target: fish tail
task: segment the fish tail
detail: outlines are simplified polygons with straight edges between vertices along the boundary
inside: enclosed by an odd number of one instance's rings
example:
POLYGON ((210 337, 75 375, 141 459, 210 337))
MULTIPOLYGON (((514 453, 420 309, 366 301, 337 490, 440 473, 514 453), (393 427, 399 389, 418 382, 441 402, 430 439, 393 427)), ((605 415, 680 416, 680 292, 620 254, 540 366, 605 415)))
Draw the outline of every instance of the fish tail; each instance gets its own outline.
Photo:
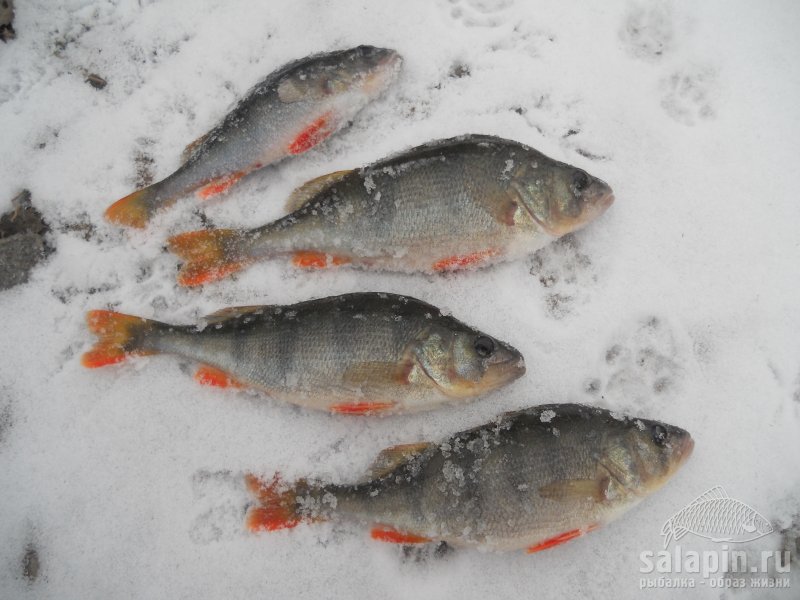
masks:
POLYGON ((311 522, 323 520, 323 516, 310 514, 302 508, 297 498, 308 489, 308 484, 302 480, 291 486, 284 483, 277 473, 270 481, 265 481, 251 474, 245 474, 245 483, 248 489, 258 502, 257 506, 251 506, 246 515, 246 527, 253 532, 264 530, 269 531, 292 528, 303 522, 311 522))
POLYGON ((106 209, 105 216, 108 221, 117 225, 136 228, 144 228, 159 207, 167 205, 163 203, 159 204, 155 201, 160 182, 136 191, 118 200, 106 209))
POLYGON ((242 269, 249 264, 250 259, 242 255, 241 248, 242 232, 231 229, 214 229, 188 232, 177 235, 169 239, 168 243, 170 251, 177 255, 185 261, 178 275, 178 282, 184 286, 195 286, 221 279, 230 274, 242 269))
POLYGON ((147 333, 155 329, 159 323, 138 317, 105 310, 94 310, 87 313, 87 323, 89 330, 99 338, 94 347, 83 355, 81 361, 86 368, 95 368, 120 362, 133 355, 155 354, 157 351, 144 346, 147 333))

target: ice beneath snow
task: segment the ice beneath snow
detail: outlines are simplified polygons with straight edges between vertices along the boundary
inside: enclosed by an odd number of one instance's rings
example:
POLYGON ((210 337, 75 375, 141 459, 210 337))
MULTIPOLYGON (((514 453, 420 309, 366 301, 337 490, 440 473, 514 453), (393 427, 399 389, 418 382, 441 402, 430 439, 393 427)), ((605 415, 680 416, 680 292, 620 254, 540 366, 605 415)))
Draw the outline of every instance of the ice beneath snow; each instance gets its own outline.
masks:
MULTIPOLYGON (((788 545, 778 530, 797 526, 800 501, 800 296, 796 158, 800 153, 799 5, 795 2, 581 2, 502 0, 409 0, 401 4, 299 0, 147 1, 32 0, 16 3, 16 40, 0 46, 0 214, 23 187, 51 225, 55 252, 25 285, 0 293, 0 353, 0 598, 251 598, 255 597, 518 598, 675 598, 675 590, 640 590, 640 552, 661 550, 661 524, 705 490, 717 484, 770 519, 778 531, 749 545, 754 552, 788 545), (455 432, 490 421, 500 412, 551 402, 582 402, 685 427, 697 440, 693 458, 663 489, 608 527, 546 552, 498 554, 464 551, 409 554, 370 539, 361 524, 327 523, 256 536, 244 533, 242 471, 353 482, 386 445, 443 439, 455 432), (599 221, 526 260, 474 273, 441 277, 339 271, 300 273, 280 261, 259 264, 230 280, 198 290, 175 286, 176 259, 164 251, 166 236, 203 225, 252 227, 280 217, 292 188, 324 173, 361 166, 429 140, 474 132, 515 139, 609 181, 618 201, 599 221), (110 308, 175 323, 189 323, 226 305, 277 304, 360 290, 381 290, 417 296, 510 343, 525 354, 528 374, 508 389, 468 405, 409 417, 362 419, 319 414, 251 394, 198 387, 190 376, 194 366, 173 357, 148 357, 93 372, 80 367, 79 356, 92 342, 82 317, 88 309, 110 308), (406 58, 398 84, 323 147, 249 177, 221 201, 183 200, 145 232, 123 232, 102 221, 108 203, 176 169, 183 146, 204 133, 259 79, 295 57, 360 44, 394 47, 406 58), (109 81, 101 91, 84 81, 94 73, 109 81)), ((721 591, 704 586, 686 592, 697 598, 766 597, 757 592, 721 591)), ((799 563, 793 563, 792 590, 771 590, 770 598, 797 598, 799 563)), ((702 541, 687 535, 681 545, 702 548, 702 541)))

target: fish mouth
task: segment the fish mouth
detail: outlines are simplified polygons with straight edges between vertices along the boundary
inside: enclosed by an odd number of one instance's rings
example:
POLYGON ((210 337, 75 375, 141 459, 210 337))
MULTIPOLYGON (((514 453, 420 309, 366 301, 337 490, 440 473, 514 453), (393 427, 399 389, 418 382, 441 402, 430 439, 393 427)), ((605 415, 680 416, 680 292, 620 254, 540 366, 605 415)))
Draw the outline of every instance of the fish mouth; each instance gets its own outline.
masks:
POLYGON ((674 469, 681 467, 689 458, 692 455, 695 444, 693 438, 687 432, 674 447, 675 463, 674 469))

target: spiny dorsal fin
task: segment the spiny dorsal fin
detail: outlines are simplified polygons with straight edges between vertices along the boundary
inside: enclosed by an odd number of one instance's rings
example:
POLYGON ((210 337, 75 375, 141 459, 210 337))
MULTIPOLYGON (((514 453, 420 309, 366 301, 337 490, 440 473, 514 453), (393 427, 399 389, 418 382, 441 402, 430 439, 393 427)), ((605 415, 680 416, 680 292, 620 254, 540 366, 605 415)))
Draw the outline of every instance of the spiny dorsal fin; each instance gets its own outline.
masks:
POLYGON ((318 177, 308 181, 295 189, 289 197, 286 203, 286 208, 288 212, 294 212, 302 207, 324 190, 341 180, 354 170, 341 170, 318 177))
POLYGON ((418 442, 420 443, 405 444, 393 446, 382 450, 376 458, 369 470, 369 479, 379 479, 387 475, 403 464, 407 463, 410 459, 423 453, 430 448, 434 447, 436 444, 429 442, 418 442))
POLYGON ((607 497, 608 487, 611 480, 607 477, 596 479, 575 479, 557 480, 540 487, 538 490, 540 497, 556 500, 560 500, 577 501, 589 499, 593 499, 599 502, 604 501, 607 497))
POLYGON ((253 314, 262 314, 272 307, 261 305, 253 305, 251 306, 230 307, 221 309, 202 318, 208 324, 217 324, 246 315, 253 314))
POLYGON ((209 138, 210 132, 201 136, 186 146, 182 153, 181 158, 182 163, 188 162, 203 143, 209 138))
POLYGON ((718 485, 711 488, 696 498, 689 506, 691 506, 703 502, 713 500, 724 499, 729 497, 726 492, 722 486, 718 485))

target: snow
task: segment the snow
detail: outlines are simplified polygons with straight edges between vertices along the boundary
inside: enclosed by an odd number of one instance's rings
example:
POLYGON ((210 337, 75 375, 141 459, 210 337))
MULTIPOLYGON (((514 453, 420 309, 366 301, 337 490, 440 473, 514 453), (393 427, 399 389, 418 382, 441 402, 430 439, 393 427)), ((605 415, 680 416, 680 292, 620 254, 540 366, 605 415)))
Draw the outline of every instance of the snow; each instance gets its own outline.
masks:
MULTIPOLYGON (((25 285, 0 293, 0 312, 5 318, 0 353, 0 597, 16 598, 333 597, 442 598, 676 597, 674 590, 639 590, 639 552, 661 550, 661 524, 704 491, 717 484, 783 528, 800 514, 800 254, 795 160, 800 152, 798 4, 791 2, 618 2, 479 0, 409 0, 401 4, 311 0, 147 2, 31 1, 16 5, 16 40, 0 47, 0 213, 23 187, 51 225, 56 251, 25 285), (588 403, 685 427, 697 440, 693 458, 663 489, 607 528, 535 556, 464 551, 414 560, 392 545, 373 542, 359 524, 327 523, 256 536, 241 531, 244 494, 236 475, 249 471, 344 481, 357 479, 381 448, 397 443, 437 440, 516 408, 559 401, 588 403), (314 176, 363 165, 421 142, 473 132, 516 139, 610 182, 618 200, 598 222, 529 259, 478 272, 438 277, 353 271, 298 272, 280 261, 259 264, 233 279, 198 290, 176 288, 176 259, 163 250, 168 235, 201 227, 201 212, 216 226, 255 226, 281 216, 290 190, 314 176), (529 373, 511 387, 468 405, 408 417, 359 419, 315 413, 250 394, 201 388, 189 377, 193 366, 172 357, 148 357, 93 372, 79 366, 79 356, 93 342, 82 317, 88 309, 110 308, 170 322, 187 323, 227 305, 293 302, 357 290, 380 290, 417 296, 516 346, 525 355, 529 373), (103 209, 150 177, 161 178, 176 169, 183 146, 207 131, 250 86, 280 65, 303 55, 362 44, 394 48, 406 58, 396 86, 323 147, 247 178, 227 198, 198 207, 194 199, 183 200, 145 232, 123 232, 102 221, 103 209), (34 582, 22 577, 23 556, 35 547, 41 568, 34 582), (90 72, 109 80, 102 91, 84 82, 90 72)), ((763 596, 701 587, 687 592, 698 598, 763 596)), ((753 543, 758 550, 780 548, 779 533, 753 543)), ((772 598, 796 597, 799 584, 794 563, 793 590, 771 590, 772 598)))

